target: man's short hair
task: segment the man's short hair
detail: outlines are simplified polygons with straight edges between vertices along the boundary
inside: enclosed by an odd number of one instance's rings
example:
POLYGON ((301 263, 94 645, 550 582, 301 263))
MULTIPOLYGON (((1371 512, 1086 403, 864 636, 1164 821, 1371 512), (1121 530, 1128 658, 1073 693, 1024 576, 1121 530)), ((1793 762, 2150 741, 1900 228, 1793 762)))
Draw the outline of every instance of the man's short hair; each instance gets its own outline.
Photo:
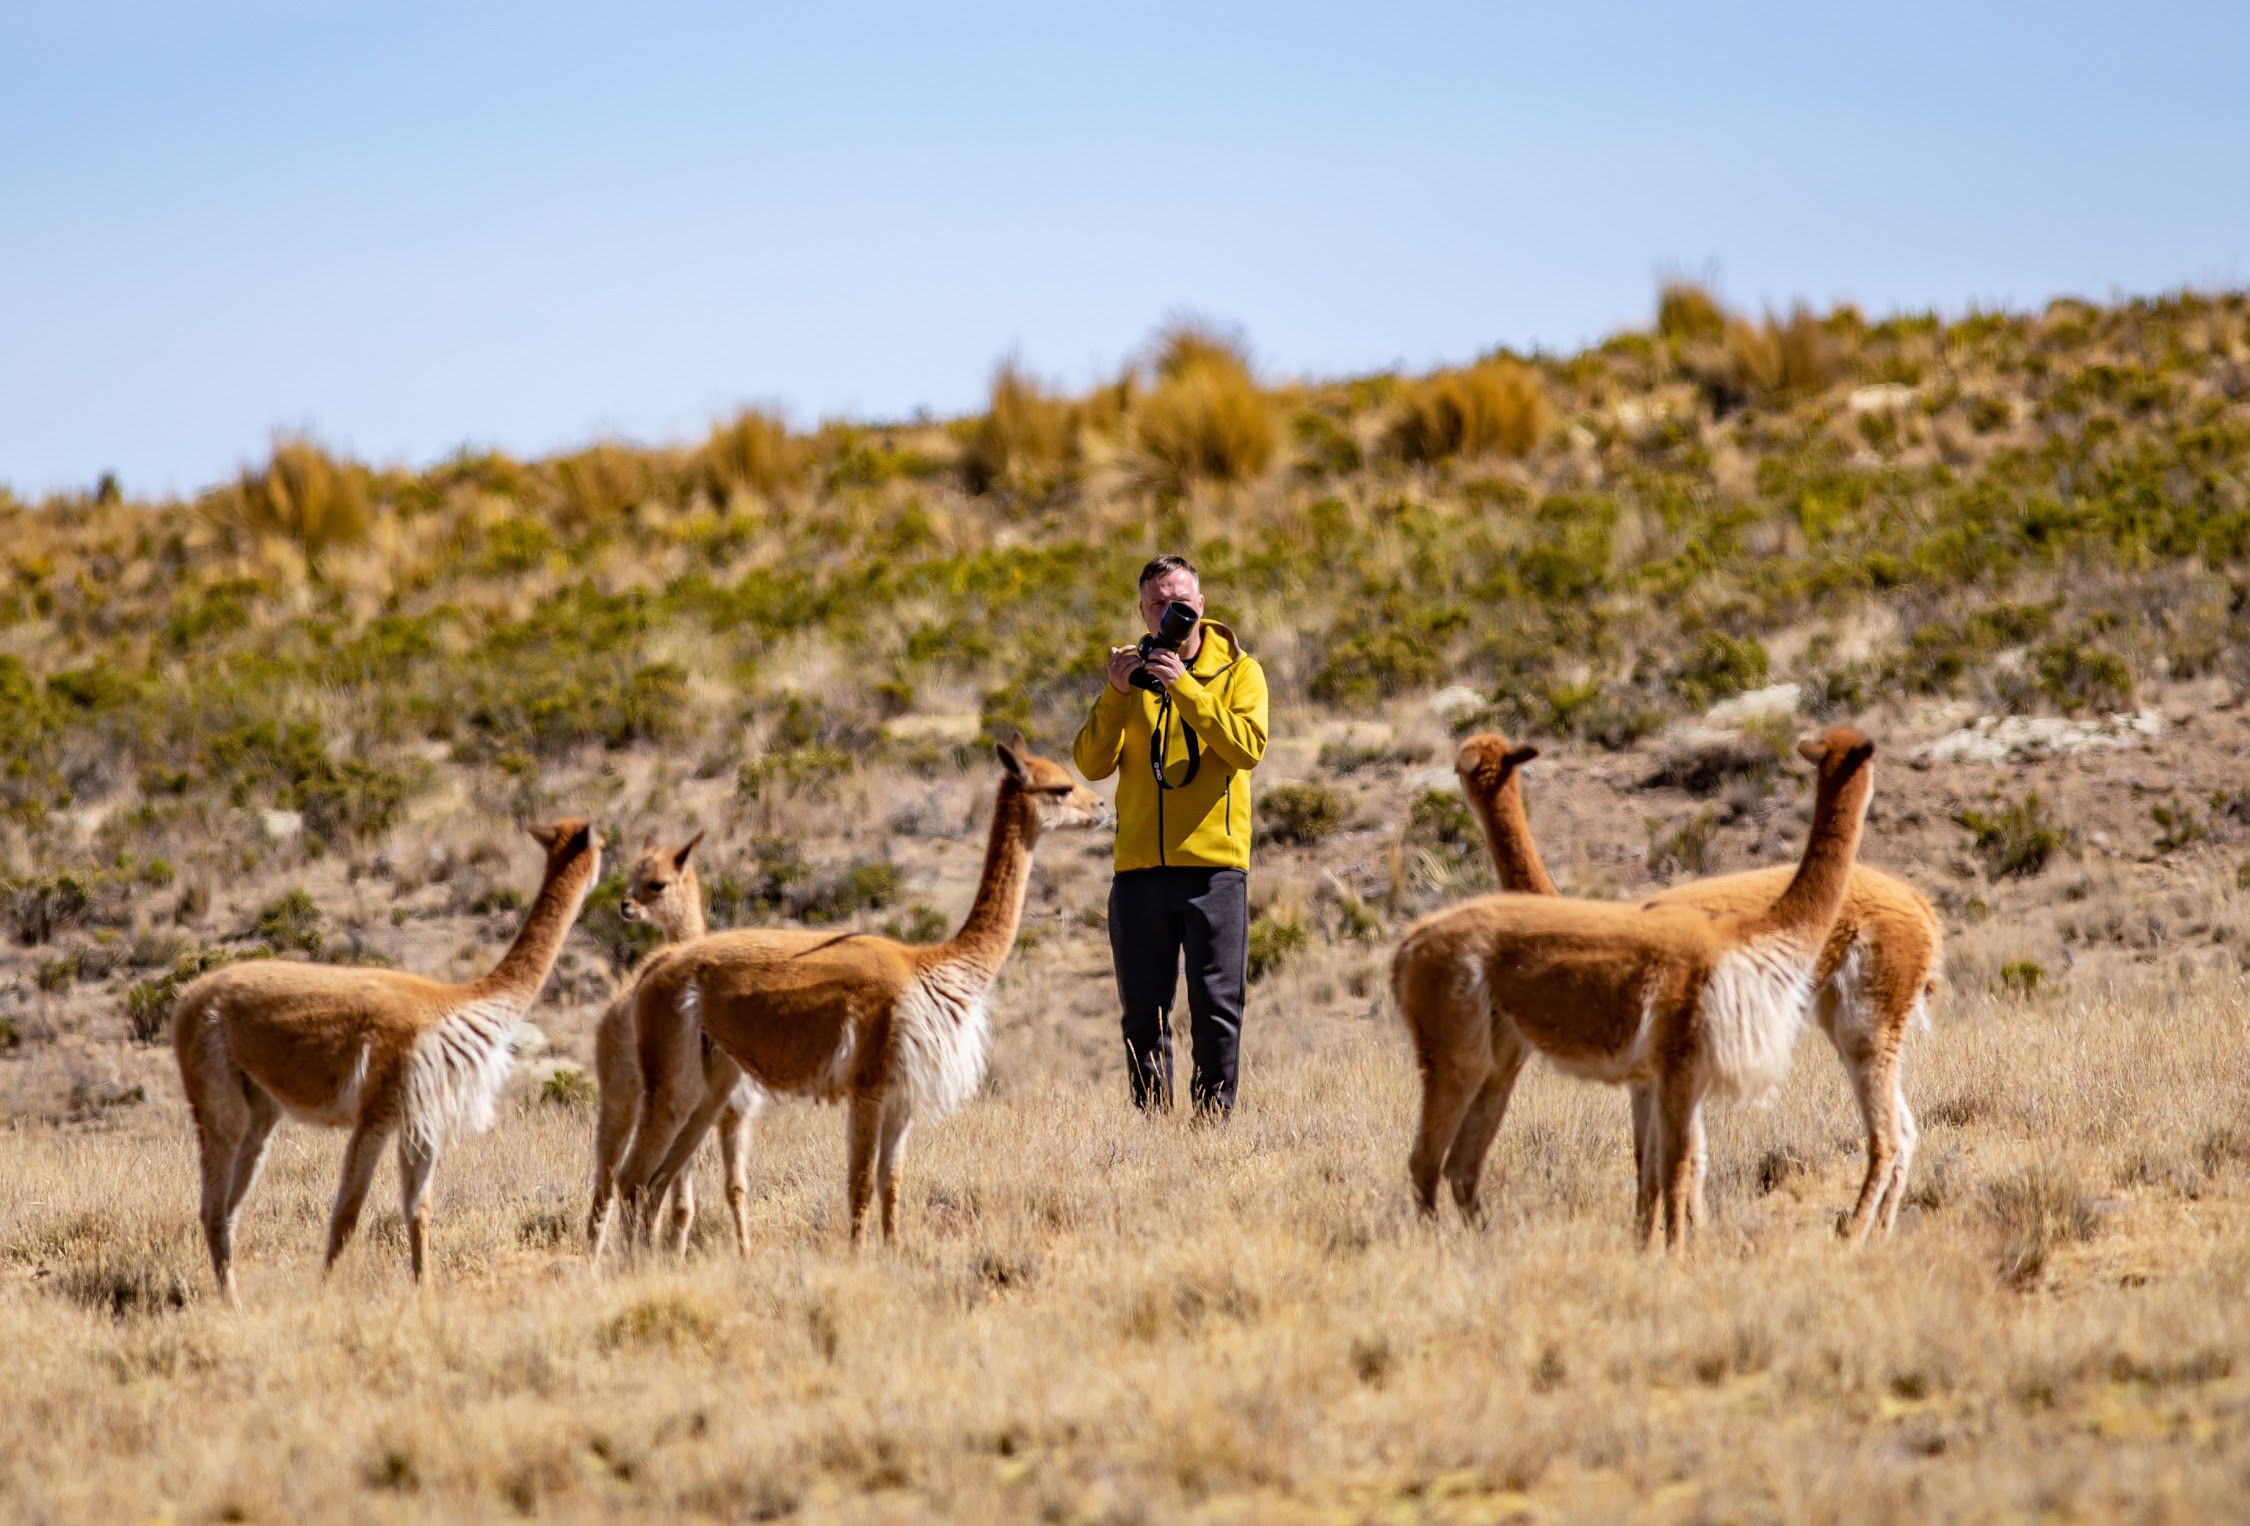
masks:
POLYGON ((1195 567, 1184 557, 1174 554, 1162 554, 1150 560, 1140 572, 1137 587, 1145 588, 1148 583, 1177 571, 1185 571, 1200 584, 1200 576, 1195 567))

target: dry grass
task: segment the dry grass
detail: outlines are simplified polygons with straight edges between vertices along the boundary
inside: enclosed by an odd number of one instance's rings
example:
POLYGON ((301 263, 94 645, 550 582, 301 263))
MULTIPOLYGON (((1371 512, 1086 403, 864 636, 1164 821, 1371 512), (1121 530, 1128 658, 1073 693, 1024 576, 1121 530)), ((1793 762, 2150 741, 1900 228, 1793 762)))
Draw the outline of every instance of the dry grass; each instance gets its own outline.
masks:
POLYGON ((698 463, 707 494, 717 503, 726 503, 734 492, 748 491, 774 499, 801 476, 806 464, 806 451, 781 417, 767 411, 751 409, 715 429, 698 452, 698 463))
POLYGON ((1141 458, 1141 475, 1160 492, 1177 496, 1199 482, 1230 484, 1246 482, 1263 474, 1274 458, 1279 436, 1271 406, 1259 392, 1239 343, 1207 326, 1183 322, 1160 336, 1155 365, 1159 383, 1133 413, 1133 433, 1141 458))
POLYGON ((1418 384, 1408 395, 1388 437, 1393 453, 1408 462, 1436 462, 1454 457, 1496 453, 1520 457, 1534 450, 1552 427, 1554 416, 1537 373, 1524 366, 1508 360, 1493 360, 1465 369, 1441 372, 1418 384))
MULTIPOLYGON (((157 1053, 140 1056, 156 1100, 119 1129, 21 1128, 0 1189, 0 1330, 19 1399, 0 1411, 0 1487, 22 1519, 693 1515, 1086 1519, 1294 1517, 1884 1517, 2226 1513, 2240 1495, 2250 1371, 2250 1183, 2235 1076, 2250 994, 2237 980, 2150 980, 2131 995, 1957 999, 1909 1052, 1909 1092, 1925 1121, 1915 1199, 1894 1243, 1848 1256, 1829 1232, 1857 1182, 1856 1121, 1826 1047, 1810 1040, 1778 1105, 1715 1120, 1712 1236, 1682 1268, 1633 1254, 1621 1098, 1535 1069, 1495 1151, 1496 1222, 1483 1232, 1414 1220, 1401 1176, 1415 1087, 1391 1018, 1350 988, 1380 950, 1315 947, 1253 998, 1245 1111, 1223 1132, 1132 1116, 1117 1093, 1100 934, 1063 925, 1024 952, 1003 981, 992 1084, 959 1119, 916 1137, 904 1249, 853 1256, 843 1245, 840 1118, 800 1104, 769 1113, 756 1145, 753 1259, 737 1263, 712 1212, 690 1260, 594 1273, 576 1243, 588 1149, 583 1112, 523 1100, 440 1170, 437 1285, 411 1291, 395 1211, 381 1212, 328 1286, 315 1260, 340 1148, 337 1137, 288 1126, 246 1221, 242 1312, 213 1307, 195 1231, 189 1126, 157 1053)), ((544 1012, 552 1031, 572 1034, 591 1012, 544 1012)))
POLYGON ((330 547, 363 541, 372 525, 372 512, 365 467, 337 459, 312 440, 287 436, 277 441, 267 465, 243 472, 235 485, 215 495, 207 510, 221 527, 286 539, 313 556, 330 547))
POLYGON ((1078 409, 1070 400, 1048 390, 1011 358, 997 369, 991 384, 988 411, 974 425, 962 447, 961 464, 964 484, 971 493, 984 494, 1016 477, 1050 471, 1068 462, 1077 451, 1078 409))

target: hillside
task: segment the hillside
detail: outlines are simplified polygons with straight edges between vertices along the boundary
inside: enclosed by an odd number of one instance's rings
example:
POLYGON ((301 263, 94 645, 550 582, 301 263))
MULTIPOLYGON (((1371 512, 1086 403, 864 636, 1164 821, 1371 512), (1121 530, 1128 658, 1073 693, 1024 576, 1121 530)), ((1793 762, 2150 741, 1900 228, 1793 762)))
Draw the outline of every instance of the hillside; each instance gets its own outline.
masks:
POLYGON ((353 463, 302 440, 192 502, 0 498, 0 1172, 0 1342, 42 1377, 0 1423, 0 1492, 40 1519, 670 1513, 1032 1519, 1955 1515, 2211 1513, 2239 1498, 2250 1362, 2250 1122, 2239 1088, 2250 913, 2250 296, 2191 296, 1965 317, 1741 316, 1674 286, 1650 327, 1573 356, 1495 356, 1426 377, 1258 378, 1227 335, 1179 328, 1113 384, 1073 397, 1004 367, 982 416, 791 429, 748 413, 691 448, 602 445, 548 461, 468 454, 419 472, 353 463), (191 1129, 162 1033, 182 980, 252 952, 469 974, 507 943, 537 876, 523 821, 588 813, 625 848, 698 832, 713 925, 794 921, 938 936, 974 886, 1001 734, 1061 753, 1130 618, 1133 571, 1155 550, 1183 550, 1273 683, 1241 1114, 1224 1132, 1127 1115, 1103 920, 1106 842, 1042 846, 1025 931, 997 993, 992 1074, 981 1100, 915 1145, 903 1251, 845 1258, 838 1117, 783 1104, 758 1126, 752 1261, 734 1261, 712 1189, 690 1261, 592 1276, 582 1255, 592 1021, 649 936, 618 916, 620 849, 541 999, 501 1124, 439 1168, 436 1292, 410 1296, 387 1187, 328 1292, 315 1279, 339 1139, 286 1125, 243 1232, 244 1314, 214 1308, 195 1222, 191 1129), (1414 1083, 1381 976, 1408 919, 1492 881, 1449 770, 1455 734, 1491 726, 1542 746, 1525 786, 1548 860, 1566 891, 1607 897, 1797 854, 1810 793, 1789 742, 1812 722, 1845 717, 1883 744, 1865 856, 1915 880, 1947 920, 1947 988, 1905 1064, 1923 1141, 1897 1239, 1846 1258, 1827 1232, 1858 1186, 1860 1122, 1823 1039, 1808 1036, 1781 1102, 1713 1120, 1713 1236, 1683 1270, 1633 1259, 1623 1099, 1534 1070, 1494 1153, 1495 1225, 1418 1224, 1404 1182, 1414 1083))

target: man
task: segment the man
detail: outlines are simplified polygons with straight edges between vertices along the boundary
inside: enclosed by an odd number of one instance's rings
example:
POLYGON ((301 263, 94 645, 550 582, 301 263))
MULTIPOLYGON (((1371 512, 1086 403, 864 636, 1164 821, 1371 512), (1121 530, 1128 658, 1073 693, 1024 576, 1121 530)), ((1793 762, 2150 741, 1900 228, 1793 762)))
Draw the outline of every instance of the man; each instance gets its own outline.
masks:
POLYGON ((1268 745, 1268 690, 1262 670, 1225 625, 1202 620, 1204 598, 1195 568, 1178 555, 1152 559, 1139 574, 1139 609, 1144 626, 1155 635, 1174 600, 1192 607, 1198 619, 1177 651, 1155 649, 1144 663, 1135 645, 1112 648, 1106 682, 1073 746, 1074 763, 1089 780, 1122 771, 1116 797, 1118 824, 1109 924, 1133 1101, 1142 1108, 1169 1107, 1173 1099, 1170 1021, 1183 951, 1186 963, 1193 1063, 1192 1098, 1199 1112, 1225 1116, 1234 1105, 1246 976, 1247 878, 1252 818, 1250 776, 1268 745), (1154 688, 1134 687, 1133 675, 1144 668, 1154 688))

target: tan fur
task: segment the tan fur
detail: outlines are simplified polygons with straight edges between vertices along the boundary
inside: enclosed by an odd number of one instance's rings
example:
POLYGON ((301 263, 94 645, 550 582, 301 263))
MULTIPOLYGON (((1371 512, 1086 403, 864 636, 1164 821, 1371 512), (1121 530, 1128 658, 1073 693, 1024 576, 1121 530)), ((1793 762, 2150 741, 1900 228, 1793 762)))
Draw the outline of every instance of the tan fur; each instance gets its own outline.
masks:
POLYGON ((918 1118, 939 1118, 967 1099, 981 1082, 987 1043, 985 1001, 1017 935, 1033 846, 1048 827, 1091 825, 1107 817, 1106 805, 1059 764, 1003 746, 1003 771, 984 868, 974 904, 958 935, 941 945, 911 946, 872 934, 798 929, 741 930, 709 936, 662 959, 638 984, 634 1017, 646 1092, 638 1135, 619 1181, 629 1220, 645 1240, 655 1203, 681 1170, 710 1103, 696 1049, 700 1030, 766 1091, 848 1103, 850 1234, 860 1239, 873 1195, 881 1192, 883 1236, 895 1240, 900 1161, 907 1132, 918 1118))
MULTIPOLYGON (((651 953, 624 988, 610 1001, 596 1027, 595 1068, 598 1090, 594 1191, 588 1219, 589 1246, 598 1259, 606 1236, 618 1171, 633 1137, 644 1089, 633 1023, 633 997, 636 980, 670 951, 663 947, 651 953)), ((647 846, 629 874, 619 914, 628 921, 646 921, 660 929, 671 948, 706 935, 706 923, 700 881, 690 860, 703 835, 675 847, 647 846)), ((764 1100, 729 1057, 705 1040, 701 1042, 707 1095, 720 1098, 714 1124, 720 1143, 727 1197, 738 1253, 748 1256, 747 1151, 751 1126, 764 1100)), ((673 1240, 684 1251, 696 1215, 692 1171, 681 1171, 671 1193, 673 1240)))
MULTIPOLYGON (((1652 1140, 1666 1244, 1684 1248, 1695 1165, 1691 1144, 1707 1097, 1758 1094, 1780 1083, 1811 986, 1813 972, 1844 898, 1871 785, 1872 744, 1849 728, 1837 728, 1799 748, 1820 770, 1813 822, 1803 860, 1778 899, 1754 910, 1719 913, 1673 901, 1630 905, 1511 893, 1481 898, 1424 919, 1407 933, 1393 959, 1392 988, 1417 1050, 1424 1086, 1423 1116, 1409 1166, 1422 1208, 1433 1210, 1439 1175, 1466 1130, 1487 1145, 1529 1049, 1590 1080, 1651 1084, 1656 1100, 1652 1140)), ((1653 1202, 1643 1208, 1643 1240, 1654 1246, 1658 1224, 1653 1202)))
MULTIPOLYGON (((1865 864, 1853 865, 1842 906, 1815 967, 1816 1017, 1847 1071, 1867 1132, 1867 1165, 1861 1193, 1839 1232, 1856 1246, 1876 1227, 1889 1234, 1903 1199, 1917 1131, 1898 1084, 1900 1056, 1906 1033, 1925 1007, 1942 954, 1942 928, 1934 910, 1913 885, 1865 864)), ((1538 753, 1490 733, 1465 738, 1457 753, 1456 772, 1484 830, 1502 890, 1557 895, 1530 831, 1521 795, 1520 768, 1538 753)), ((1752 912, 1772 903, 1783 892, 1794 870, 1778 866, 1699 880, 1666 890, 1654 899, 1726 914, 1752 912)), ((1632 1089, 1635 1154, 1641 1166, 1640 1202, 1644 1215, 1658 1189, 1650 1146, 1656 1106, 1653 1088, 1637 1083, 1632 1089)), ((1477 1182, 1490 1136, 1462 1136, 1444 1172, 1464 1212, 1475 1213, 1477 1182)), ((1695 1159, 1691 1219, 1700 1219, 1704 1145, 1700 1129, 1690 1143, 1695 1159)))
POLYGON ((573 820, 530 831, 547 851, 544 880, 515 942, 488 976, 453 985, 398 971, 267 960, 236 963, 198 978, 178 999, 173 1036, 183 1087, 196 1124, 202 1159, 202 1221, 219 1289, 233 1301, 232 1237, 240 1209, 263 1164, 271 1131, 283 1113, 352 1132, 330 1226, 325 1264, 331 1267, 352 1234, 383 1146, 398 1133, 403 1207, 416 1281, 425 1276, 429 1181, 438 1156, 453 1134, 488 1127, 494 1102, 510 1068, 512 1031, 536 997, 599 870, 600 843, 588 823, 573 820))

